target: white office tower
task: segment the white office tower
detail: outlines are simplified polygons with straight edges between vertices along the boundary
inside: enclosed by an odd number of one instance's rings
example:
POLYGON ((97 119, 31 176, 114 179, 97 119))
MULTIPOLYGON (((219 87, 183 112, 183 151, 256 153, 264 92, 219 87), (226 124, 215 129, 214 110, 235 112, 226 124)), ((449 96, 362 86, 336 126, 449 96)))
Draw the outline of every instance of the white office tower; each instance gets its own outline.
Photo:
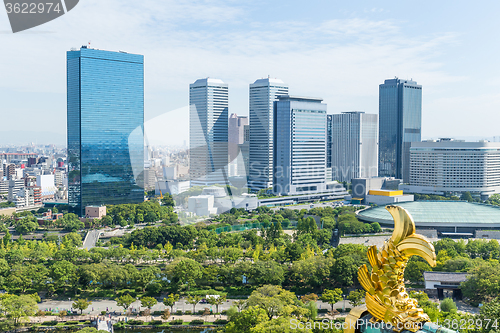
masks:
POLYGON ((332 179, 334 180, 350 182, 354 178, 369 178, 378 176, 378 114, 367 114, 363 112, 354 111, 332 115, 332 151, 331 155, 332 179))
POLYGON ((254 190, 265 189, 271 187, 273 179, 272 173, 273 163, 273 103, 278 100, 278 96, 288 95, 288 86, 282 81, 278 79, 267 78, 257 80, 252 84, 250 84, 249 99, 249 133, 250 137, 249 146, 249 189, 254 190))
POLYGON ((293 195, 325 192, 327 188, 325 173, 326 173, 326 145, 327 139, 326 135, 327 117, 326 113, 327 105, 322 103, 322 99, 315 98, 288 96, 281 96, 278 101, 274 103, 275 107, 274 123, 275 127, 274 140, 274 166, 273 189, 274 193, 282 195, 293 195))
POLYGON ((190 85, 190 166, 189 173, 192 186, 201 186, 217 184, 224 185, 227 183, 227 174, 226 170, 228 162, 228 85, 218 79, 207 78, 205 79, 200 79, 190 85))
POLYGON ((247 176, 247 172, 244 167, 243 155, 240 151, 240 147, 245 141, 245 127, 247 127, 249 122, 248 117, 244 116, 239 116, 234 113, 230 115, 228 122, 228 143, 229 165, 229 176, 247 176))

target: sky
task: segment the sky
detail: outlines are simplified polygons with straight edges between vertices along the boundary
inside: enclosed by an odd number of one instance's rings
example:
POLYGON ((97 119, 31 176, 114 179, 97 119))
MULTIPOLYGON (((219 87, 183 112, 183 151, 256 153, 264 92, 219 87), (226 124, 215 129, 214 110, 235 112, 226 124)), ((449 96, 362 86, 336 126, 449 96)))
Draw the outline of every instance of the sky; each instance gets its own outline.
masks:
POLYGON ((342 1, 186 0, 81 0, 75 8, 58 19, 23 32, 12 34, 5 10, 0 9, 0 145, 31 142, 64 144, 66 136, 66 50, 88 44, 99 49, 143 54, 145 58, 145 106, 146 134, 151 145, 178 145, 188 139, 188 122, 189 84, 200 78, 209 77, 218 78, 229 84, 229 113, 248 115, 248 86, 257 79, 269 76, 281 79, 289 85, 291 94, 324 98, 329 113, 358 110, 378 114, 378 86, 386 79, 396 77, 415 80, 423 86, 422 129, 423 138, 455 137, 491 138, 500 135, 500 69, 498 63, 500 21, 497 17, 500 7, 500 2, 494 1, 342 1))

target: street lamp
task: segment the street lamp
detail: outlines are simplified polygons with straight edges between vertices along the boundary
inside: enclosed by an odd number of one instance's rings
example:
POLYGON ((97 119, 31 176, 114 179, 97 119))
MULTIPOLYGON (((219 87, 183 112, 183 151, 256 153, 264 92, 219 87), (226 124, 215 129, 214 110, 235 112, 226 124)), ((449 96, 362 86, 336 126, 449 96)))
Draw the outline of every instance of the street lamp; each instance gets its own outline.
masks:
POLYGON ((341 295, 343 296, 343 311, 341 312, 345 312, 345 299, 346 295, 345 294, 341 295))

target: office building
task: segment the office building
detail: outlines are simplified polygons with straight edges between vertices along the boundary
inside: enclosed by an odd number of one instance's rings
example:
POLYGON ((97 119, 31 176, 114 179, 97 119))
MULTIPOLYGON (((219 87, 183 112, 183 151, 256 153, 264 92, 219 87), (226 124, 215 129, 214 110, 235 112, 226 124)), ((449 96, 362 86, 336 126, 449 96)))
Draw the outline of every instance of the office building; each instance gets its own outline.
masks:
POLYGON ((245 148, 241 146, 245 143, 245 129, 248 129, 248 124, 249 122, 248 117, 240 116, 232 113, 229 119, 228 141, 229 165, 230 170, 229 175, 232 176, 242 176, 246 177, 248 172, 245 166, 244 158, 243 154, 248 152, 244 152, 245 148))
POLYGON ((290 96, 278 96, 279 100, 274 103, 274 156, 273 193, 287 195, 315 193, 326 191, 327 187, 325 176, 326 170, 327 117, 326 113, 327 105, 322 103, 322 99, 290 96))
POLYGON ((228 122, 228 139, 229 147, 228 145, 229 160, 231 161, 235 159, 239 152, 238 145, 244 143, 245 133, 245 126, 248 126, 249 121, 247 117, 243 116, 239 116, 234 113, 230 115, 228 122))
POLYGON ((273 178, 272 172, 273 166, 273 152, 274 128, 273 103, 281 96, 288 95, 288 86, 282 81, 278 79, 267 78, 257 80, 252 84, 250 84, 249 93, 249 134, 250 138, 249 143, 249 188, 253 190, 267 189, 272 186, 273 178))
POLYGON ((367 114, 363 112, 354 111, 331 115, 332 119, 331 124, 331 151, 330 155, 331 157, 332 179, 344 182, 350 182, 354 178, 366 178, 377 177, 378 173, 378 116, 375 114, 367 114))
POLYGON ((217 184, 227 184, 227 175, 226 170, 228 162, 228 85, 219 79, 207 78, 205 79, 200 79, 190 85, 190 126, 189 130, 190 140, 190 165, 189 174, 192 186, 203 186, 217 184))
POLYGON ((493 194, 500 193, 500 143, 490 142, 468 142, 443 139, 437 141, 413 142, 410 151, 410 185, 400 185, 400 189, 410 193, 431 194, 443 195, 447 193, 459 195, 466 192, 478 195, 484 200, 493 194))
POLYGON ((85 206, 99 206, 109 204, 139 203, 144 201, 144 190, 137 184, 143 176, 144 162, 144 137, 143 133, 144 117, 144 63, 142 55, 83 48, 67 52, 67 128, 68 150, 68 202, 72 211, 81 216, 85 214, 85 206))
POLYGON ((410 147, 412 142, 417 142, 421 141, 422 86, 411 80, 404 80, 396 78, 387 80, 379 86, 379 175, 386 177, 394 177, 402 179, 404 183, 409 183, 410 161, 410 147))

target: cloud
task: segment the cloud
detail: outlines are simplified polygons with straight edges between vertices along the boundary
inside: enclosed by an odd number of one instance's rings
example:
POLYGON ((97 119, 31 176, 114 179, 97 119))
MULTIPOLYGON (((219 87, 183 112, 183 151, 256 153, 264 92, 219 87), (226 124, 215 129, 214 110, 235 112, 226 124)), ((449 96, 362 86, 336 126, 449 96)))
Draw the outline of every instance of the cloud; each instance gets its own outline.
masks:
MULTIPOLYGON (((356 109, 374 113, 378 111, 378 84, 393 76, 412 77, 424 86, 424 96, 428 87, 464 80, 443 70, 443 64, 438 60, 449 44, 456 42, 457 35, 447 33, 428 35, 407 36, 402 31, 403 22, 389 19, 379 20, 358 18, 336 19, 318 22, 279 20, 262 23, 250 8, 251 2, 188 0, 151 1, 86 0, 66 15, 41 27, 39 31, 57 31, 51 34, 28 34, 2 35, 3 43, 0 68, 4 80, 0 81, 0 88, 24 95, 34 92, 57 94, 57 103, 7 99, 4 104, 11 110, 33 108, 45 117, 33 121, 33 127, 54 117, 65 121, 64 105, 66 88, 65 51, 92 41, 92 47, 111 50, 124 50, 145 55, 145 78, 146 120, 188 105, 188 85, 201 77, 217 77, 229 84, 230 98, 230 112, 246 113, 248 108, 248 84, 261 77, 269 75, 280 78, 289 84, 291 93, 322 97, 329 106, 329 113, 356 109)), ((170 119, 186 122, 180 115, 170 119)), ((0 30, 5 29, 5 22, 0 22, 0 30)), ((12 121, 16 116, 6 116, 12 121)))

